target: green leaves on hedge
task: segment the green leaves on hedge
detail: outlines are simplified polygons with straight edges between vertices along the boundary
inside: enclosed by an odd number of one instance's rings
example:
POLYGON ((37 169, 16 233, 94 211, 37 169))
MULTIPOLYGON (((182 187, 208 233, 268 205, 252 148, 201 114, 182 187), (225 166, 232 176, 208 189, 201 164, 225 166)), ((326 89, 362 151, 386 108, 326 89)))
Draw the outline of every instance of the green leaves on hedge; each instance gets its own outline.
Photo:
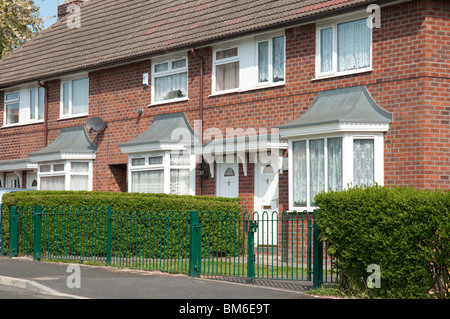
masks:
POLYGON ((319 208, 317 222, 322 232, 323 238, 328 241, 329 252, 337 258, 339 266, 347 280, 346 289, 350 289, 350 283, 357 289, 366 289, 365 280, 369 274, 365 271, 370 264, 378 264, 381 269, 382 289, 370 289, 366 291, 371 295, 376 295, 383 291, 385 296, 401 298, 426 298, 431 296, 430 291, 439 297, 449 296, 450 245, 449 229, 450 193, 443 191, 418 190, 413 188, 372 186, 365 188, 353 188, 340 192, 324 192, 317 195, 315 199, 319 208))

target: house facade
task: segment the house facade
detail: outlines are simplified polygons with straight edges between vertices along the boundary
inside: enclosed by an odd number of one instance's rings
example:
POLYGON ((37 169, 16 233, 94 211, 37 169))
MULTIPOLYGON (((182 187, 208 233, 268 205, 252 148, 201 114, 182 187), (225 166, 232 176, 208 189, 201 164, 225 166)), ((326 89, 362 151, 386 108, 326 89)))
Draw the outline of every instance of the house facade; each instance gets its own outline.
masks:
POLYGON ((172 1, 168 2, 92 0, 67 2, 61 8, 59 21, 0 61, 0 187, 34 188, 41 190, 74 190, 166 193, 234 197, 240 197, 245 211, 311 210, 315 207, 314 195, 323 190, 340 190, 357 185, 402 185, 420 188, 450 188, 450 2, 444 0, 378 1, 351 0, 333 1, 172 1))

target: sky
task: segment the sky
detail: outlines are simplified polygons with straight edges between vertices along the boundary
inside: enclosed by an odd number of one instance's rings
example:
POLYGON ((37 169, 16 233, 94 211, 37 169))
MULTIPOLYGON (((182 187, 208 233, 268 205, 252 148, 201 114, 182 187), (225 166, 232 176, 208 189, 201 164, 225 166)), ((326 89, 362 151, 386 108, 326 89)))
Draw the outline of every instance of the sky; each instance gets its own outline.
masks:
POLYGON ((57 16, 57 8, 58 4, 62 4, 65 0, 34 0, 35 5, 40 8, 40 15, 45 18, 44 19, 44 28, 47 28, 53 24, 57 21, 56 14, 57 16))

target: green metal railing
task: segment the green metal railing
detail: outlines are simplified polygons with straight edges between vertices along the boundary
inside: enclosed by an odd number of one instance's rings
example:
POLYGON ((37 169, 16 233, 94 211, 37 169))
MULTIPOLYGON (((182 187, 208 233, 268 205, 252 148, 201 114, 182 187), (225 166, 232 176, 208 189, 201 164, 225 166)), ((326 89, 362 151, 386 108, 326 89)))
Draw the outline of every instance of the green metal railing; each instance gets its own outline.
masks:
POLYGON ((114 212, 111 207, 89 208, 46 208, 36 207, 10 207, 10 242, 9 251, 10 257, 19 256, 32 256, 36 260, 58 260, 88 262, 127 268, 182 273, 195 277, 200 275, 209 277, 226 276, 260 279, 297 280, 312 281, 315 288, 326 282, 334 282, 337 278, 331 266, 331 259, 319 238, 320 232, 315 222, 314 214, 309 212, 293 212, 231 213, 215 214, 192 212, 114 212))

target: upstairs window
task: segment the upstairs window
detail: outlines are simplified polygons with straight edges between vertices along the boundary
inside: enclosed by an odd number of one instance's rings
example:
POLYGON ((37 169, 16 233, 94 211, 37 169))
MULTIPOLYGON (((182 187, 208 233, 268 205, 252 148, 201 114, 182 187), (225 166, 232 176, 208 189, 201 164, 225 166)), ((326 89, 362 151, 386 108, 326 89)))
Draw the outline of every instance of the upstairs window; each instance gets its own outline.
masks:
POLYGON ((68 117, 80 115, 88 115, 89 85, 89 81, 87 77, 85 78, 75 79, 61 82, 61 117, 68 117))
POLYGON ((224 44, 215 48, 213 52, 213 79, 212 94, 219 94, 244 91, 284 84, 285 80, 285 63, 286 57, 285 38, 284 34, 280 32, 258 35, 254 37, 244 38, 234 42, 224 44))
POLYGON ((188 78, 188 63, 186 57, 179 57, 171 59, 153 63, 152 74, 152 90, 153 88, 152 97, 152 103, 169 102, 187 98, 188 94, 188 88, 187 84, 188 78))
POLYGON ((322 77, 343 75, 367 71, 371 71, 372 51, 372 29, 368 27, 366 18, 339 23, 321 24, 317 29, 316 75, 318 78, 322 77))
POLYGON ((17 92, 7 93, 5 95, 5 125, 18 124, 19 122, 19 118, 20 98, 20 94, 17 90, 17 92))
POLYGON ((284 36, 280 36, 272 38, 258 42, 258 83, 270 83, 283 82, 285 75, 285 41, 284 36))
POLYGON ((44 112, 45 94, 45 90, 42 86, 38 88, 34 88, 29 90, 29 104, 30 116, 30 120, 43 120, 44 118, 44 112))
POLYGON ((220 50, 215 52, 215 78, 216 82, 215 91, 225 91, 235 89, 239 87, 239 61, 238 48, 236 47, 220 50))

